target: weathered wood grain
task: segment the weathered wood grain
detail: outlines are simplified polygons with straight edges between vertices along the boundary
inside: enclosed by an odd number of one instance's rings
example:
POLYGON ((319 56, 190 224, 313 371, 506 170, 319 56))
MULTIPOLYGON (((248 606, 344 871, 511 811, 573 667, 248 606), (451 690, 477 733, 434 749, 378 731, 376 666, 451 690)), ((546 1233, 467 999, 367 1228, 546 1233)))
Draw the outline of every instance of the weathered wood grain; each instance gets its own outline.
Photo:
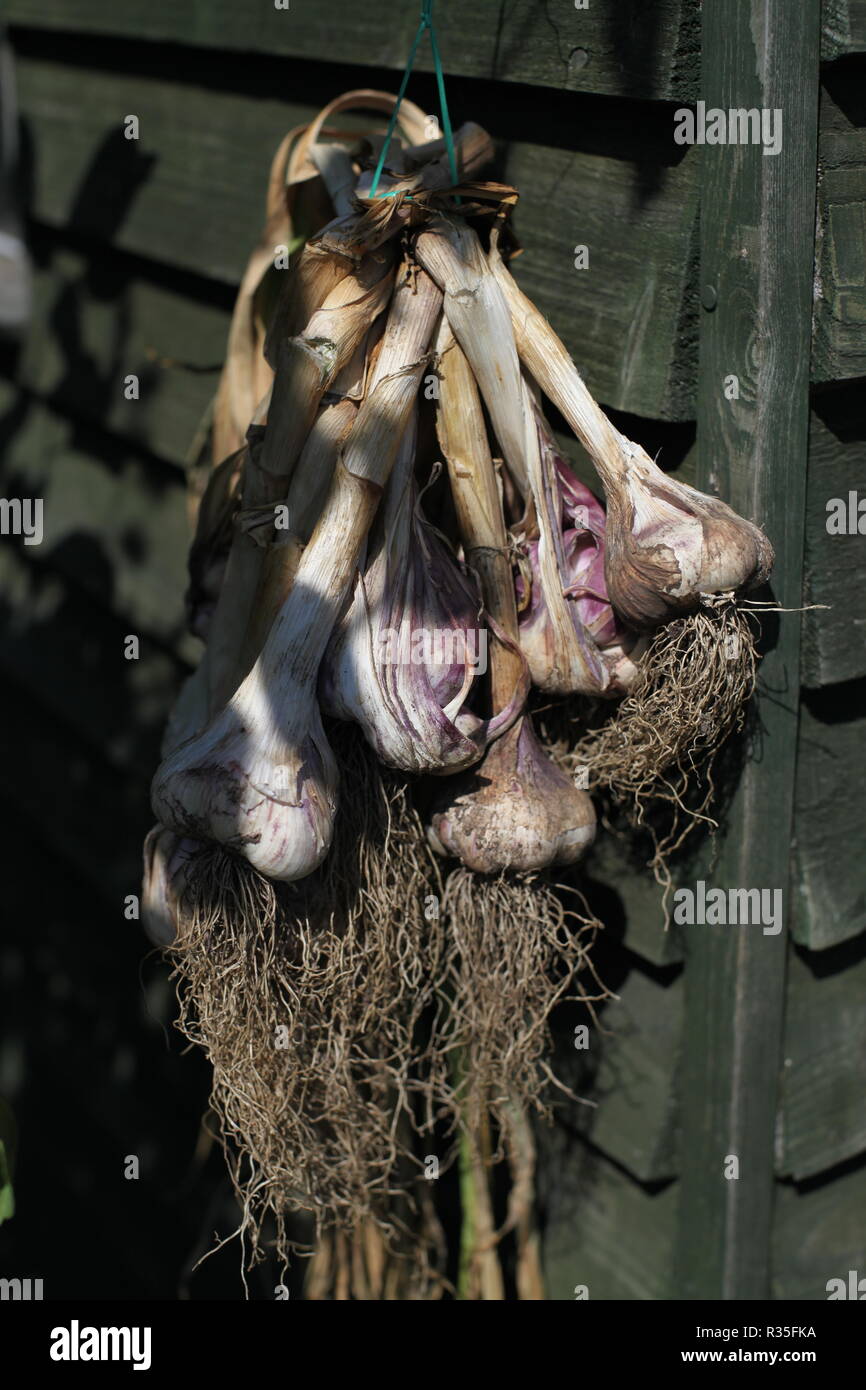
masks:
POLYGON ((844 502, 847 515, 851 492, 861 501, 866 497, 866 392, 859 380, 814 394, 810 426, 806 526, 804 605, 827 605, 804 612, 802 628, 802 683, 810 688, 853 680, 866 675, 866 538, 850 526, 843 535, 828 533, 828 504, 835 499, 844 502))
POLYGON ((57 248, 45 255, 35 278, 33 315, 16 378, 30 392, 79 418, 88 419, 168 461, 183 465, 216 390, 229 327, 229 312, 199 301, 128 268, 124 257, 109 258, 109 265, 94 263, 82 255, 57 248), (130 374, 138 377, 138 399, 127 399, 126 379, 130 374))
POLYGON ((853 53, 866 53, 866 0, 822 0, 822 33, 821 58, 827 62, 853 53))
POLYGON ((858 63, 824 71, 821 93, 819 153, 819 212, 817 232, 812 380, 818 382, 839 380, 866 375, 866 58, 858 63))
POLYGON ((796 890, 793 901, 793 938, 813 950, 822 951, 866 931, 866 859, 864 855, 862 758, 866 739, 866 681, 861 680, 804 694, 800 715, 796 784, 796 890))
POLYGON ((678 1137, 679 1104, 678 1071, 682 1031, 682 976, 664 986, 636 969, 631 970, 624 983, 617 988, 618 999, 605 1008, 601 1017, 604 1032, 593 1030, 592 1047, 600 1049, 601 1059, 591 1087, 580 1093, 598 1104, 595 1110, 580 1106, 576 1114, 580 1130, 593 1145, 643 1183, 676 1177, 680 1164, 678 1137))
POLYGON ((257 101, 229 92, 214 93, 201 87, 27 59, 18 64, 19 101, 35 166, 29 171, 32 215, 49 225, 67 227, 125 250, 235 285, 260 234, 269 169, 275 149, 288 129, 313 117, 315 108, 290 102, 257 101), (126 140, 123 119, 131 113, 140 119, 140 139, 126 140))
MULTIPOLYGON (((700 0, 659 0, 650 7, 644 0, 595 0, 580 12, 571 0, 551 0, 543 8, 532 0, 520 0, 503 11, 497 0, 479 0, 473 7, 473 25, 468 29, 458 7, 443 7, 435 20, 447 73, 607 94, 687 101, 697 97, 700 61, 700 0)), ((159 40, 241 53, 263 53, 403 70, 418 20, 411 6, 399 11, 379 0, 360 8, 351 0, 333 0, 326 14, 313 0, 292 0, 284 11, 265 5, 243 10, 232 0, 210 0, 206 7, 189 0, 132 0, 120 7, 107 0, 77 0, 71 13, 68 0, 7 0, 5 11, 7 23, 52 31, 74 28, 77 32, 131 39, 159 40)), ((825 0, 822 12, 821 58, 827 61, 866 50, 866 0, 825 0)), ((415 62, 418 71, 433 70, 426 45, 415 62)))
POLYGON ((544 1157, 544 1188, 541 1194, 544 1221, 543 1258, 548 1299, 562 1301, 575 1300, 577 1286, 586 1286, 590 1302, 602 1300, 662 1300, 672 1297, 671 1267, 677 1196, 676 1184, 648 1190, 563 1130, 538 1136, 544 1157))
POLYGON ((184 672, 182 664, 144 637, 138 660, 126 660, 123 647, 130 628, 45 565, 33 564, 27 557, 32 548, 16 550, 5 544, 0 550, 0 666, 5 686, 12 682, 44 705, 50 717, 60 721, 74 736, 72 743, 79 755, 93 754, 138 781, 145 792, 158 757, 162 730, 184 672))
POLYGON ((820 954, 794 952, 789 965, 777 1174, 799 1180, 811 1177, 866 1152, 866 1110, 863 1081, 866 1070, 866 1011, 862 1005, 866 988, 866 940, 820 954))
POLYGON ((17 392, 9 383, 0 383, 0 437, 8 440, 4 453, 3 484, 6 496, 35 497, 43 499, 44 535, 41 545, 26 547, 34 564, 45 563, 72 579, 110 612, 122 619, 132 633, 147 633, 185 659, 196 660, 201 644, 185 634, 183 604, 188 529, 183 479, 176 471, 162 466, 119 441, 87 431, 17 392))
MULTIPOLYGON (((793 8, 779 0, 757 0, 747 8, 732 0, 719 0, 703 10, 703 83, 708 107, 784 108, 786 134, 779 155, 765 159, 758 147, 706 146, 703 167, 701 281, 714 291, 702 325, 698 405, 699 485, 722 495, 738 510, 761 521, 777 549, 772 592, 783 607, 796 609, 801 601, 814 232, 820 4, 813 0, 793 8), (731 373, 739 379, 739 398, 727 400, 723 387, 731 373)), ((785 937, 749 924, 687 928, 682 1123, 683 1165, 676 1265, 679 1297, 704 1299, 755 1299, 768 1291, 774 1133, 784 997, 785 937), (739 1176, 725 1175, 729 1155, 739 1159, 739 1176)), ((711 882, 717 887, 789 889, 799 678, 799 618, 782 618, 762 667, 761 740, 742 776, 711 882)))
MULTIPOLYGON (((443 63, 448 75, 492 79, 608 95, 685 101, 696 93, 699 46, 699 5, 693 0, 594 0, 581 10, 570 0, 517 0, 504 8, 498 0, 476 0, 469 18, 465 5, 439 4, 434 16, 443 63)), ((71 11, 68 0, 7 0, 6 17, 8 23, 136 39, 159 40, 229 50, 240 55, 266 54, 403 71, 417 27, 420 7, 371 0, 361 7, 352 0, 333 0, 326 9, 312 0, 293 0, 282 10, 271 3, 238 6, 237 0, 128 0, 118 7, 107 0, 76 0, 71 11)), ((415 63, 418 71, 433 70, 429 44, 425 39, 415 63)), ((841 40, 842 16, 835 23, 841 40)), ((357 85, 365 85, 362 71, 357 85)))
POLYGON ((789 1183, 777 1183, 773 1243, 772 1298, 780 1300, 827 1301, 829 1279, 847 1279, 849 1270, 856 1270, 861 1278, 866 1270, 866 1165, 862 1162, 849 1170, 837 1173, 824 1183, 799 1186, 789 1183))
MULTIPOLYGON (((671 143, 672 123, 661 117, 635 128, 622 109, 604 113, 604 142, 594 125, 569 131, 569 149, 511 142, 501 151, 500 174, 522 191, 514 223, 526 250, 514 265, 517 277, 562 334, 596 394, 611 406, 661 418, 687 418, 691 414, 695 327, 693 274, 696 227, 697 159, 671 143), (575 246, 589 247, 589 269, 575 270, 575 246)), ((20 65, 21 102, 38 156, 33 176, 33 216, 54 229, 71 229, 128 251, 234 285, 259 234, 264 190, 272 152, 287 129, 311 116, 313 109, 201 90, 142 78, 86 72, 28 59, 20 65), (132 112, 140 117, 141 141, 125 141, 121 129, 123 115, 132 112), (85 81, 90 99, 75 122, 67 119, 78 100, 85 81)), ((483 124, 484 111, 471 112, 483 124)))
POLYGON ((600 885, 603 895, 599 897, 597 911, 606 924, 621 920, 624 925, 623 944, 637 955, 657 966, 666 966, 682 961, 683 951, 680 930, 672 925, 666 930, 661 889, 650 871, 639 857, 630 853, 627 846, 608 833, 600 833, 583 868, 592 892, 595 884, 600 885))
POLYGON ((38 828, 46 847, 74 866, 76 874, 88 880, 99 900, 111 902, 116 910, 119 929, 141 929, 122 920, 123 896, 141 891, 141 840, 152 823, 147 796, 147 783, 109 765, 98 752, 82 746, 66 724, 57 719, 27 691, 6 680, 4 687, 4 717, 17 736, 7 740, 0 770, 0 796, 23 820, 38 828), (53 796, 58 813, 46 815, 47 796, 53 796))

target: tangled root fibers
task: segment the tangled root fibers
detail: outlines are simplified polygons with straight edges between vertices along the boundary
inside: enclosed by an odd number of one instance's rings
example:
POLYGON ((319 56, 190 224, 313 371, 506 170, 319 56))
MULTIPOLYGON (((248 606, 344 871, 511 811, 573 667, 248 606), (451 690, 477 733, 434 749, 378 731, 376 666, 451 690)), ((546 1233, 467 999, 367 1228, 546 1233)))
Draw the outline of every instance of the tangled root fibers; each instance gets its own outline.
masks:
POLYGON ((593 974, 588 949, 599 925, 579 894, 567 885, 554 885, 543 876, 504 874, 483 877, 459 867, 447 879, 443 904, 448 930, 445 988, 451 1001, 446 1027, 450 1052, 462 1060, 445 1099, 454 1109, 457 1120, 488 1107, 502 1132, 507 1133, 512 1112, 528 1107, 545 1114, 548 1110, 545 1081, 556 1081, 543 1058, 550 1045, 549 1018, 555 1005, 566 998, 598 999, 607 995, 593 974), (588 995, 577 976, 585 968, 592 976, 595 993, 588 995), (579 901, 584 911, 565 906, 564 893, 579 901))
POLYGON ((301 1209, 312 1213, 318 1238, 327 1231, 347 1233, 350 1243, 367 1222, 375 1225, 388 1251, 417 1269, 427 1262, 411 1229, 421 1165, 413 1155, 414 1095, 425 1088, 420 1022, 431 1001, 444 950, 437 922, 424 920, 425 898, 440 891, 438 875, 403 781, 379 766, 355 729, 339 725, 331 733, 342 772, 343 789, 332 849, 320 871, 295 885, 272 884, 243 861, 216 847, 203 851, 193 866, 183 904, 183 925, 170 954, 179 983, 181 1033, 204 1049, 213 1067, 212 1102, 242 1213, 240 1236, 250 1241, 252 1261, 263 1258, 262 1229, 266 1217, 275 1219, 277 1254, 284 1259, 292 1244, 286 1234, 286 1216, 301 1209))
POLYGON ((543 1058, 551 1050, 550 1016, 559 1001, 578 998, 588 1003, 608 996, 592 971, 588 950, 599 925, 575 889, 540 875, 502 874, 485 878, 459 867, 447 879, 443 906, 449 932, 445 990, 451 1002, 445 1025, 453 1068, 442 1095, 443 1108, 450 1112, 461 1139, 465 1225, 461 1278, 464 1298, 490 1300, 504 1297, 497 1248, 507 1232, 515 1233, 517 1297, 534 1300, 544 1297, 534 1206, 535 1151, 529 1112, 550 1115, 550 1083, 568 1094, 543 1058), (512 1179, 505 1222, 495 1230, 489 1186, 490 1169, 506 1158, 512 1179), (592 977, 593 993, 587 993, 578 977, 585 969, 592 977), (567 908, 563 895, 571 895, 576 904, 567 908))
POLYGON ((710 810, 716 795, 713 772, 716 754, 727 736, 743 727, 746 706, 755 688, 757 660, 755 634, 746 614, 731 597, 709 601, 689 617, 672 620, 656 632, 642 660, 635 686, 598 727, 588 730, 576 741, 554 737, 553 757, 570 772, 585 768, 590 791, 606 793, 632 826, 649 829, 654 848, 650 865, 666 891, 671 883, 666 861, 700 823, 716 829, 710 810), (648 817, 660 804, 666 804, 669 812, 664 829, 648 817))

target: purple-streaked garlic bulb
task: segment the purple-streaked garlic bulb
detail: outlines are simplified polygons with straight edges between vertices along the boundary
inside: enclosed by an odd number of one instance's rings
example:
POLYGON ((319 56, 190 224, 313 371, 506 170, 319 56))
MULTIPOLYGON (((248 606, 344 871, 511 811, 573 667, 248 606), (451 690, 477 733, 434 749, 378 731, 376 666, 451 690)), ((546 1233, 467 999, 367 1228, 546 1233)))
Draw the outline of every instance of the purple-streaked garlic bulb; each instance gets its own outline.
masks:
MULTIPOLYGON (((479 760, 489 743, 511 726, 520 714, 528 691, 529 679, 526 669, 507 705, 490 719, 481 719, 467 704, 477 677, 486 671, 488 630, 477 595, 444 540, 423 518, 413 472, 415 429, 408 431, 393 471, 363 572, 359 575, 351 605, 332 637, 322 668, 319 687, 323 710, 336 717, 357 722, 382 761, 404 771, 418 773, 456 772, 479 760)), ((498 640, 505 640, 494 625, 498 640)))
POLYGON ((559 651, 557 627, 552 619, 540 563, 540 551, 544 534, 523 540, 525 570, 517 579, 521 647, 529 663, 534 685, 549 693, 619 696, 629 688, 637 671, 636 660, 643 642, 620 621, 607 596, 605 573, 605 511, 593 494, 575 475, 560 454, 540 411, 536 411, 544 477, 549 483, 542 500, 547 512, 547 532, 551 539, 557 580, 576 641, 586 658, 582 665, 569 660, 559 651))

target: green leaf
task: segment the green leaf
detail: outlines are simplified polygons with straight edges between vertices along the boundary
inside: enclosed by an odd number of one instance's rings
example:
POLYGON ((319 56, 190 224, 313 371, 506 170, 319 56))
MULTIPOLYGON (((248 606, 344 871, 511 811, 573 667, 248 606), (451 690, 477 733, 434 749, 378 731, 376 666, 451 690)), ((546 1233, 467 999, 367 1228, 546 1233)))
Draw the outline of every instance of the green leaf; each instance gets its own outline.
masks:
POLYGON ((0 1096, 0 1224, 14 1216, 15 1205, 12 1181, 12 1171, 14 1166, 17 1134, 17 1127, 11 1109, 6 1101, 0 1096))
POLYGON ((11 1179, 10 1165, 7 1160, 5 1143, 0 1139, 0 1224, 12 1217, 15 1209, 13 1189, 11 1179))

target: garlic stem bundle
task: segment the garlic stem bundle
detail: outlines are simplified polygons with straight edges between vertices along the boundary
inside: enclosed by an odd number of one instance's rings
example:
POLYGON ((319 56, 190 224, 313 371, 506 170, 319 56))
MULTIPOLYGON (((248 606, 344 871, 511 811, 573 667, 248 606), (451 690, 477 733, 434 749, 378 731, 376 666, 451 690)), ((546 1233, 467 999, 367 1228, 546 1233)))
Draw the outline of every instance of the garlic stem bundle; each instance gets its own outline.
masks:
MULTIPOLYGON (((414 196, 453 188, 453 176, 444 138, 440 138, 400 149, 393 142, 388 152, 387 163, 380 179, 377 192, 406 193, 414 196)), ((494 157, 495 148, 490 136, 481 126, 471 121, 463 124, 453 133, 453 144, 459 179, 470 178, 494 157)), ((373 176, 372 168, 364 172, 358 180, 356 195, 359 199, 368 198, 373 176)))
MULTIPOLYGON (((323 403, 304 446, 284 502, 285 521, 267 547, 263 558, 258 589, 250 621, 244 635, 239 666, 242 671, 249 670, 291 588, 304 546, 309 540, 323 508, 332 479, 339 451, 355 421, 357 408, 351 400, 343 399, 323 403)), ((268 518, 265 537, 274 523, 268 518)))
POLYGON ((545 617, 543 658, 534 680, 549 692, 599 695, 607 692, 611 677, 597 646, 580 621, 577 608, 564 591, 568 581, 565 568, 558 483, 554 455, 546 443, 534 402, 526 382, 521 380, 523 400, 528 429, 533 433, 532 444, 527 456, 529 480, 538 530, 536 553, 538 587, 545 617))
MULTIPOLYGON (((481 764, 449 786, 432 811, 429 837, 434 850, 459 857, 468 868, 484 874, 508 870, 531 872, 578 859, 595 837, 595 813, 590 798, 548 759, 534 733, 529 716, 524 716, 489 748, 481 764)), ((509 642, 493 644, 491 655, 491 695, 496 706, 513 697, 526 667, 517 645, 517 615, 499 493, 474 375, 448 324, 441 330, 438 343, 440 384, 436 426, 448 467, 467 557, 477 567, 486 608, 509 642)))
POLYGON ((336 717, 357 722, 382 761, 393 768, 415 773, 457 771, 477 761, 490 741, 502 734, 517 718, 529 688, 526 672, 501 710, 489 720, 477 717, 466 703, 478 672, 486 667, 487 631, 481 621, 479 600, 441 538, 422 517, 414 477, 416 430, 414 421, 406 432, 390 480, 365 571, 359 576, 353 602, 335 632, 324 661, 319 685, 324 709, 336 717))
POLYGON ((539 386, 568 421, 595 466, 603 485, 607 504, 605 569, 608 595, 620 616, 637 631, 652 628, 676 615, 695 611, 704 595, 738 594, 765 581, 773 565, 773 549, 763 532, 723 503, 665 475, 640 447, 620 434, 591 396, 565 348, 545 318, 519 288, 502 261, 494 231, 488 262, 508 303, 521 359, 539 386))
POLYGON ((445 311, 449 323, 474 372, 512 476, 522 492, 538 529, 533 586, 544 607, 542 640, 529 643, 534 682, 551 693, 615 694, 616 675, 580 621, 577 606, 567 596, 556 473, 534 400, 523 377, 508 304, 489 267, 476 233, 463 223, 441 217, 417 238, 417 256, 443 288, 445 311))
POLYGON ((520 365, 508 304, 495 278, 490 274, 477 234, 463 222, 438 216, 416 239, 415 250, 418 260, 443 290, 445 314, 455 337, 467 359, 489 411, 495 434, 512 474, 524 497, 528 494, 527 452, 527 423, 524 412, 520 365))
MULTIPOLYGON (((242 503, 244 511, 281 503, 323 397, 343 367, 350 361, 369 330, 370 324, 386 306, 393 287, 392 261, 386 253, 365 258, 356 273, 343 277, 310 319, 303 334, 281 342, 266 429, 260 450, 248 450, 244 471, 242 503)), ((238 643, 250 620, 265 555, 254 539, 237 530, 226 570, 232 581, 224 583, 217 606, 211 638, 212 711, 220 708, 247 670, 248 651, 238 652, 238 643)))
POLYGON ((364 541, 411 415, 442 297, 427 276, 417 275, 414 286, 404 277, 395 291, 371 389, 359 412, 334 474, 325 507, 301 559, 292 588, 251 671, 208 728, 167 757, 154 778, 152 802, 158 820, 179 832, 213 840, 238 853, 269 878, 291 880, 310 874, 323 860, 331 843, 337 795, 337 768, 323 731, 316 695, 316 682, 323 653, 350 589, 364 541))
POLYGON ((490 667, 490 694, 494 709, 504 707, 527 681, 526 664, 517 645, 517 613, 508 548, 508 541, 498 483, 487 437, 486 426, 474 374, 446 316, 442 318, 436 344, 439 389, 436 408, 437 435, 447 470, 467 563, 477 573, 486 610, 496 626, 494 630, 490 667))

